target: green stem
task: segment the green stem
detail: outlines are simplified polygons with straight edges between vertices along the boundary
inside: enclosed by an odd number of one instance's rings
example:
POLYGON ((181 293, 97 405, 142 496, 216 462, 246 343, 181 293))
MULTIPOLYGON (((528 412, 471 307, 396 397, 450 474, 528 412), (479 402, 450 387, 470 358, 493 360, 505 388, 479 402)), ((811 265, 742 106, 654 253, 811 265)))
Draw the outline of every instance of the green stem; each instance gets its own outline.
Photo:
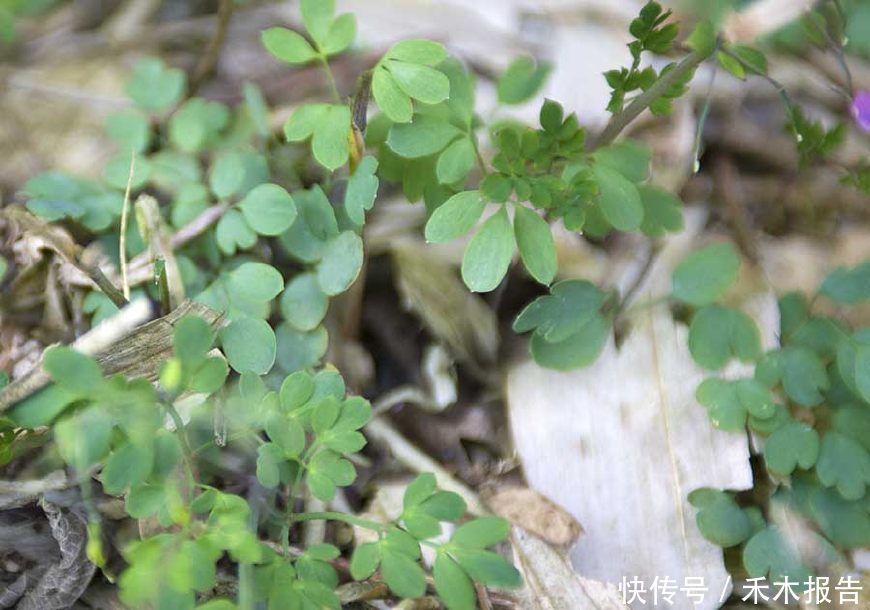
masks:
POLYGON ((325 520, 338 521, 361 527, 378 532, 384 532, 388 529, 387 525, 379 523, 353 515, 332 511, 330 512, 323 512, 303 513, 295 514, 290 517, 290 522, 297 522, 319 520, 325 520))
POLYGON ((693 51, 679 62, 674 69, 656 81, 652 86, 637 97, 624 110, 613 116, 599 136, 590 142, 590 150, 608 145, 618 136, 621 131, 670 88, 689 72, 694 69, 709 56, 706 54, 693 51))
POLYGON ((338 91, 336 81, 326 58, 323 55, 319 56, 319 61, 323 69, 330 87, 332 95, 337 104, 343 102, 338 91))
POLYGON ((171 402, 167 401, 164 405, 175 426, 175 432, 179 439, 182 448, 183 460, 185 464, 190 492, 196 487, 196 472, 193 455, 194 455, 187 437, 184 424, 179 414, 171 402))

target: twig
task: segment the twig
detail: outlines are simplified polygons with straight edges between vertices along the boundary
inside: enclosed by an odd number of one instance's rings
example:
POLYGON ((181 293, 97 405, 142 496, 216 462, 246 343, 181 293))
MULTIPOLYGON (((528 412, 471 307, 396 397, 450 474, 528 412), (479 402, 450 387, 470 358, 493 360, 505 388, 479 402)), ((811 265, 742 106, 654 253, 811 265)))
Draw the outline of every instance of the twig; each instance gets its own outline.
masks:
POLYGON ((724 156, 716 157, 713 167, 713 174, 715 181, 715 186, 725 207, 727 220, 734 234, 736 242, 745 255, 753 262, 758 262, 758 250, 752 238, 750 225, 746 218, 745 208, 743 204, 744 197, 740 191, 741 185, 739 172, 732 161, 724 156))
POLYGON ((605 128, 597 137, 590 140, 589 149, 599 148, 612 142, 622 130, 643 112, 650 104, 656 100, 690 71, 694 69, 707 58, 706 54, 693 51, 676 64, 675 68, 656 81, 652 86, 637 97, 622 111, 612 116, 605 128))
POLYGON ((135 170, 135 162, 136 154, 135 150, 131 150, 131 157, 130 168, 123 203, 120 227, 119 246, 119 256, 123 293, 125 300, 130 300, 130 289, 127 277, 126 235, 128 226, 129 207, 129 203, 132 181, 135 170))
POLYGON ((207 77, 211 74, 216 65, 223 45, 234 8, 234 0, 219 0, 216 29, 190 80, 190 85, 188 91, 188 97, 194 96, 207 77))

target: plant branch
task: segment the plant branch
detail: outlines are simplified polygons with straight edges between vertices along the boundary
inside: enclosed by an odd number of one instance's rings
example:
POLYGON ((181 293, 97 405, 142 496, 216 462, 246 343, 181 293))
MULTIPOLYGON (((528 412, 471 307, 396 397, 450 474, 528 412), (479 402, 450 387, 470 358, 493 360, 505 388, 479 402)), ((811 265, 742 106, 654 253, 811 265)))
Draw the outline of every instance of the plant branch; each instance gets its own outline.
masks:
POLYGON ((622 111, 612 116, 610 120, 598 137, 591 140, 588 148, 593 149, 610 144, 626 127, 657 99, 689 72, 694 69, 709 56, 694 50, 680 61, 675 68, 659 79, 648 89, 636 98, 622 111))
POLYGON ((207 77, 211 74, 216 65, 223 45, 234 8, 234 0, 219 0, 217 16, 217 25, 213 36, 210 40, 206 49, 195 69, 191 78, 188 93, 188 97, 194 96, 207 77))
POLYGON ((136 151, 131 149, 131 157, 130 168, 123 203, 120 226, 119 245, 119 257, 123 295, 126 301, 129 301, 130 295, 130 287, 128 282, 127 271, 126 237, 128 226, 130 195, 133 177, 135 170, 135 165, 136 151))

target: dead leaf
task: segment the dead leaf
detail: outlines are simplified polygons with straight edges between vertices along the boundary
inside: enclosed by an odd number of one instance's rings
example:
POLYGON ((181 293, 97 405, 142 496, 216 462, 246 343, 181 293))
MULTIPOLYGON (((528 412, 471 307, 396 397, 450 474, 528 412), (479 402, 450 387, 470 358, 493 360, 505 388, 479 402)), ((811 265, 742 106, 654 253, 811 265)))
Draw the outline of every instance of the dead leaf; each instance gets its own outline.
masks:
POLYGON ((549 544, 566 547, 574 543, 583 531, 581 524, 567 511, 536 491, 527 487, 505 487, 485 498, 486 505, 497 515, 541 538, 549 544))

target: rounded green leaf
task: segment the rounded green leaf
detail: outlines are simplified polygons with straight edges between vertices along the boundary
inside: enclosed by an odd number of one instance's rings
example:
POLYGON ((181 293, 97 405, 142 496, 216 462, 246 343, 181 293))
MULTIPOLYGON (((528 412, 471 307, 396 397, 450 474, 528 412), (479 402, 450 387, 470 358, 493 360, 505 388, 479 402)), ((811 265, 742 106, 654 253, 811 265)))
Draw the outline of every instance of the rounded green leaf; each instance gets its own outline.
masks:
POLYGON ((209 358, 196 370, 191 378, 189 386, 191 391, 208 394, 214 393, 224 385, 228 374, 228 368, 226 360, 219 356, 215 356, 209 358))
POLYGON ((724 294, 736 278, 740 265, 740 258, 730 243, 718 243, 699 250, 686 257, 675 269, 672 276, 673 296, 677 299, 691 305, 700 307, 709 304, 724 294))
POLYGON ((557 269, 557 261, 555 244, 549 226, 545 220, 532 210, 523 206, 516 206, 515 211, 514 226, 515 236, 521 258, 523 263, 530 275, 543 284, 550 284, 555 276, 557 269))
POLYGON ((387 58, 413 63, 427 65, 434 65, 438 64, 448 56, 445 48, 442 44, 432 41, 424 39, 410 39, 401 41, 393 45, 384 56, 387 58))
POLYGON ((134 151, 140 154, 147 149, 151 139, 151 127, 147 117, 136 110, 124 110, 110 114, 106 121, 106 134, 121 146, 122 151, 134 151))
POLYGON ((331 105, 323 118, 323 122, 318 125, 313 134, 312 141, 312 152, 316 160, 323 166, 332 171, 346 164, 349 156, 349 135, 351 122, 350 107, 343 105, 331 105))
POLYGON ((474 145, 468 136, 457 140, 445 148, 439 156, 436 166, 436 173, 439 183, 446 184, 453 184, 465 179, 475 162, 475 156, 474 145))
POLYGON ((344 206, 349 219, 358 226, 363 226, 365 219, 365 212, 372 208, 378 191, 379 181, 375 173, 378 166, 377 160, 373 157, 367 155, 361 159, 352 176, 348 179, 347 188, 344 199, 344 206))
POLYGON ((289 29, 281 27, 273 27, 262 32, 261 37, 263 45, 271 55, 289 64, 302 64, 317 58, 317 53, 301 35, 289 29))
POLYGON ((679 232, 683 227, 682 201, 670 192, 651 185, 644 184, 638 186, 644 208, 643 221, 640 228, 643 233, 650 237, 660 237, 669 232, 679 232))
POLYGON ((599 164, 594 167, 594 173, 599 187, 600 195, 598 201, 601 212, 605 219, 616 229, 622 231, 629 231, 638 229, 642 224, 644 210, 637 187, 619 172, 604 165, 599 164))
POLYGON ((250 227, 262 235, 277 235, 288 229, 293 223, 297 215, 295 203, 289 193, 283 188, 277 185, 268 183, 259 185, 251 190, 238 205, 250 227))
POLYGON ((450 540, 451 544, 463 547, 481 549, 492 546, 506 539, 510 531, 510 523, 499 517, 480 517, 467 522, 456 529, 450 540))
POLYGON ((475 548, 462 547, 451 549, 451 555, 468 575, 474 580, 489 587, 508 588, 516 588, 522 586, 522 578, 518 570, 508 561, 496 553, 475 548))
POLYGON ((396 123, 406 123, 412 120, 413 109, 410 97, 402 91, 390 73, 382 66, 377 66, 374 71, 372 79, 372 95, 383 113, 391 120, 396 123))
POLYGON ((221 333, 221 338, 223 349, 232 368, 238 372, 250 371, 259 374, 265 374, 270 370, 275 361, 277 345, 275 335, 268 323, 263 320, 245 316, 233 320, 221 333))
POLYGON ((453 240, 468 231, 479 219, 484 209, 485 205, 478 191, 463 191, 452 196, 435 210, 425 226, 425 239, 431 243, 441 243, 453 240))
POLYGON ((112 453, 107 460, 101 474, 102 483, 106 492, 112 495, 119 495, 132 486, 138 485, 145 481, 153 468, 154 458, 153 448, 149 445, 141 445, 128 442, 112 453))
POLYGON ((381 559, 380 548, 378 544, 373 542, 360 544, 356 547, 351 558, 350 570, 352 577, 356 580, 363 580, 372 575, 377 568, 381 559))
POLYGON ((412 159, 431 155, 441 150, 461 134, 460 130, 448 122, 433 117, 419 116, 411 123, 403 123, 394 125, 390 130, 387 140, 388 146, 397 154, 406 158, 412 159))
POLYGON ((542 366, 557 370, 570 370, 590 365, 595 361, 603 348, 610 333, 610 324, 601 316, 596 314, 585 322, 578 331, 559 341, 549 342, 541 335, 537 333, 533 334, 530 344, 530 352, 535 361, 542 366))
POLYGON ((766 439, 763 452, 767 468, 777 474, 784 476, 791 474, 798 465, 804 469, 810 469, 815 464, 818 457, 820 444, 818 434, 811 426, 798 422, 792 422, 775 431, 766 439))
POLYGON ((344 231, 327 244, 317 268, 317 281, 320 287, 326 295, 333 296, 341 293, 348 289, 358 276, 362 267, 364 256, 362 239, 352 231, 344 231))
POLYGON ((328 55, 335 55, 347 49, 353 42, 356 36, 357 24, 355 15, 348 13, 338 16, 331 24, 327 34, 321 45, 322 52, 328 55))
POLYGON ((528 56, 520 56, 511 62, 509 66, 497 81, 497 94, 500 102, 506 104, 519 104, 528 100, 538 92, 552 69, 551 65, 547 63, 538 64, 534 59, 528 56))
POLYGON ((827 487, 835 487, 842 497, 848 500, 859 500, 864 496, 866 487, 870 480, 870 453, 859 443, 855 440, 838 432, 830 431, 823 437, 816 467, 816 472, 821 483, 827 487))
POLYGON ((102 372, 95 360, 82 354, 70 347, 64 346, 56 346, 46 350, 43 359, 43 367, 52 379, 69 391, 84 395, 92 395, 95 389, 102 384, 102 372))
POLYGON ((241 265, 231 272, 227 281, 229 290, 244 296, 247 301, 266 302, 271 300, 283 290, 284 284, 281 274, 272 266, 264 263, 248 262, 241 265))
POLYGON ((743 362, 753 360, 760 355, 760 336, 754 321, 746 314, 738 310, 714 304, 701 308, 693 317, 690 325, 688 342, 690 351, 694 360, 703 367, 713 370, 721 368, 734 356, 743 362))
POLYGON ((425 593, 426 587, 425 574, 418 563, 404 554, 388 552, 382 549, 381 570, 385 581, 395 595, 405 598, 415 598, 420 597, 425 593))
POLYGON ((313 39, 320 45, 327 38, 330 26, 332 22, 335 11, 335 0, 301 0, 301 10, 304 26, 313 39))
POLYGON ((464 253, 461 270, 462 277, 466 285, 473 292, 487 292, 496 288, 507 272, 511 261, 514 249, 514 235, 506 209, 502 208, 486 220, 472 239, 464 253))
POLYGON ((173 339, 173 343, 175 354, 185 366, 192 368, 197 366, 205 360, 206 354, 213 344, 213 335, 210 325, 202 318, 195 315, 187 315, 175 324, 173 339))
POLYGON ((786 577, 795 582, 804 582, 812 576, 812 572, 801 562, 797 553, 790 543, 788 538, 777 526, 771 525, 755 534, 746 544, 743 550, 743 565, 751 577, 769 577, 770 581, 780 581, 786 577))
POLYGON ((450 83, 448 78, 441 72, 434 68, 423 65, 396 61, 387 63, 388 68, 399 88, 410 97, 426 104, 436 104, 448 98, 450 90, 450 83))
POLYGON ((234 209, 229 209, 222 216, 215 229, 215 238, 220 249, 223 253, 229 256, 233 255, 239 249, 247 249, 251 247, 256 243, 257 237, 256 233, 252 230, 240 212, 234 209))
POLYGON ((700 509, 695 519, 699 529, 706 539, 721 547, 726 548, 739 544, 748 538, 752 532, 752 526, 747 513, 736 504, 731 495, 717 490, 703 488, 689 493, 689 501, 700 509))
POLYGON ((317 327, 323 319, 327 311, 329 300, 318 284, 315 274, 311 273, 299 274, 288 283, 281 297, 280 304, 281 310, 285 319, 296 328, 303 331, 308 331, 317 327))
POLYGON ((175 68, 168 68, 160 59, 149 57, 138 61, 135 67, 131 78, 127 83, 125 89, 127 93, 134 102, 143 109, 160 112, 167 110, 181 99, 186 85, 186 78, 184 72, 175 68))
POLYGON ((828 275, 823 282, 820 292, 834 301, 846 304, 856 304, 866 300, 870 300, 870 261, 866 261, 852 268, 842 267, 838 268, 828 275))
POLYGON ((216 156, 210 168, 209 175, 209 186, 213 193, 220 199, 225 199, 236 194, 241 190, 245 177, 245 170, 240 154, 235 151, 223 151, 216 156))
POLYGON ((311 367, 318 363, 325 353, 328 345, 328 333, 324 327, 320 326, 309 332, 298 331, 287 323, 281 323, 277 329, 277 343, 278 347, 277 360, 281 368, 287 372, 297 371, 311 367))
POLYGON ((473 584, 469 578, 456 562, 445 553, 438 553, 433 568, 433 573, 435 588, 439 596, 449 610, 474 610, 477 598, 473 584))
POLYGON ((297 371, 287 376, 281 386, 279 393, 280 402, 282 410, 287 412, 295 410, 304 405, 311 397, 314 391, 314 380, 308 372, 304 371, 297 371))
POLYGON ((593 156, 597 164, 605 166, 616 171, 633 183, 640 183, 648 178, 651 159, 651 150, 636 140, 626 140, 611 144, 596 150, 593 156))
POLYGON ((586 280, 565 280, 552 286, 550 295, 541 296, 525 307, 519 315, 513 325, 513 331, 521 333, 536 329, 536 333, 548 342, 558 342, 579 331, 582 326, 598 313, 604 299, 603 292, 586 280))
POLYGON ((799 405, 806 407, 813 407, 822 403, 824 399, 821 391, 827 389, 830 385, 825 365, 816 353, 806 347, 789 347, 782 352, 782 384, 786 394, 799 405))

